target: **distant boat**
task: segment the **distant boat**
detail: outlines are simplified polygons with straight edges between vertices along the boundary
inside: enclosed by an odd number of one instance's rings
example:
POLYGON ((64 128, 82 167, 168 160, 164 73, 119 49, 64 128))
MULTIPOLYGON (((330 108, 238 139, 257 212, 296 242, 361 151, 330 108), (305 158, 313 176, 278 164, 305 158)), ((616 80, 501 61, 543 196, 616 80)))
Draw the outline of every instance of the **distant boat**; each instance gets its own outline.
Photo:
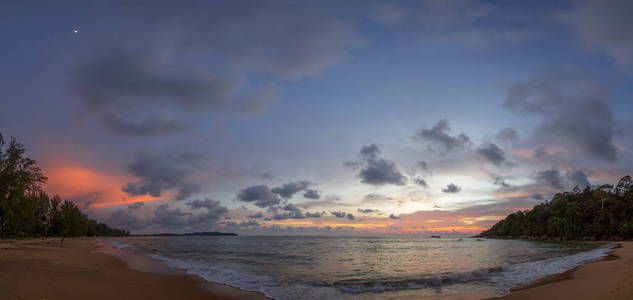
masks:
POLYGON ((432 235, 431 238, 441 238, 441 236, 436 235, 432 235))

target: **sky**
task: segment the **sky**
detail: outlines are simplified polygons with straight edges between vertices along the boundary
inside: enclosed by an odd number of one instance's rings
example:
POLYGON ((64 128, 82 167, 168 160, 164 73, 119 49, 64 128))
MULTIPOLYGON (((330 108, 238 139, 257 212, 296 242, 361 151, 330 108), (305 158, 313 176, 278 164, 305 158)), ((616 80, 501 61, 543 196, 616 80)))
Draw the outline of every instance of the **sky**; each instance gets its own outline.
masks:
POLYGON ((44 190, 76 202, 88 216, 135 233, 225 231, 243 234, 385 235, 467 235, 483 231, 510 213, 547 201, 556 193, 615 181, 633 170, 633 18, 632 1, 478 1, 470 0, 352 1, 240 1, 5 1, 0 2, 0 92, 0 133, 22 141, 48 177, 44 190))

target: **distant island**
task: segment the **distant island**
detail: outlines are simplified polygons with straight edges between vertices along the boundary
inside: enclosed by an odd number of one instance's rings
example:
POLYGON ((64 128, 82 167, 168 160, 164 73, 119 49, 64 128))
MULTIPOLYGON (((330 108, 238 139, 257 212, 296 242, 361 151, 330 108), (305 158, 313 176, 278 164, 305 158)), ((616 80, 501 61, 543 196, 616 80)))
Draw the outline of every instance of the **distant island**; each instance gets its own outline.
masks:
POLYGON ((180 234, 170 233, 147 234, 139 235, 131 235, 134 236, 238 236, 238 234, 234 233, 229 233, 217 232, 213 231, 215 232, 202 232, 184 233, 180 234))
POLYGON ((551 201, 542 203, 529 210, 513 213, 475 237, 498 238, 510 238, 552 240, 621 240, 633 238, 633 179, 628 175, 622 178, 616 186, 605 184, 594 188, 588 187, 582 190, 576 186, 572 192, 557 193, 551 201))

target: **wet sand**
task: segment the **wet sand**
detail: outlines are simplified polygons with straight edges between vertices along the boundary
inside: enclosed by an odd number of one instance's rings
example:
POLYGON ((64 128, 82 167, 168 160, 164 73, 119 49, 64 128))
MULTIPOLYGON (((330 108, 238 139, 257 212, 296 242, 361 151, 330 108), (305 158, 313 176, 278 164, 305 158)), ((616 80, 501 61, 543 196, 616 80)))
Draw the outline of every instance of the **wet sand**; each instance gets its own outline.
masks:
POLYGON ((619 242, 620 247, 615 249, 610 255, 601 260, 585 264, 564 273, 551 276, 525 286, 513 289, 510 295, 496 299, 520 300, 527 299, 573 299, 582 300, 607 299, 611 300, 628 299, 633 299, 633 242, 619 242))
POLYGON ((210 283, 165 266, 148 258, 145 260, 141 257, 127 257, 114 253, 106 254, 109 250, 99 238, 78 238, 76 239, 66 239, 63 246, 59 244, 59 239, 14 241, 0 241, 0 299, 116 299, 120 300, 127 299, 268 299, 259 293, 244 291, 225 285, 210 283), (140 270, 151 270, 156 272, 146 272, 140 270), (128 265, 125 261, 134 262, 128 265))

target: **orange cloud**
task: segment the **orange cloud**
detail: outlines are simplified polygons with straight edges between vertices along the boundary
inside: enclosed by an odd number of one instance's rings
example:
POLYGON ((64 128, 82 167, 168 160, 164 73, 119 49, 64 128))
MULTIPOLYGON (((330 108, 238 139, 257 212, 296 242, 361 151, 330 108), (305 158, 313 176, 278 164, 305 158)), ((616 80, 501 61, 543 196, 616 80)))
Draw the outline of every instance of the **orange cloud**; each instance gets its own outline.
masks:
POLYGON ((131 197, 122 191, 123 184, 131 180, 128 175, 115 174, 111 174, 87 167, 75 164, 63 163, 59 163, 44 169, 45 174, 49 177, 47 184, 43 187, 45 191, 52 195, 58 195, 63 199, 71 199, 77 202, 80 206, 90 203, 91 208, 99 208, 137 202, 146 202, 164 200, 166 196, 156 198, 148 195, 137 196, 131 197))

